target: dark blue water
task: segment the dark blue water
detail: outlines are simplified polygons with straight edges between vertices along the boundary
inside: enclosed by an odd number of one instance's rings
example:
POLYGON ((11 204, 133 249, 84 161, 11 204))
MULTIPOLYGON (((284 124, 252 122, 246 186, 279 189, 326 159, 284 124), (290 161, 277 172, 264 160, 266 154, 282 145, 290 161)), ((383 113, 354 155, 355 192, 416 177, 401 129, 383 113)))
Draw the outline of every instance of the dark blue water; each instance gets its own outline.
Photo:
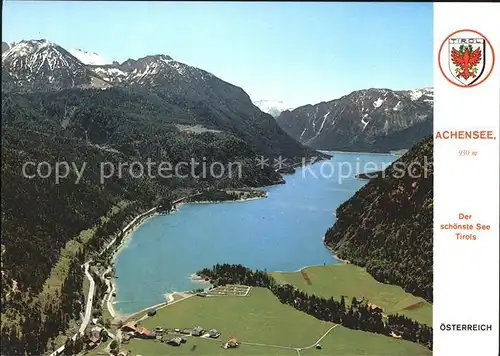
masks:
POLYGON ((130 313, 164 301, 166 293, 190 290, 204 286, 190 281, 191 274, 204 267, 210 267, 217 263, 239 263, 254 269, 266 269, 270 271, 295 271, 310 265, 333 264, 337 262, 323 244, 322 239, 326 231, 335 221, 334 212, 339 205, 348 199, 367 182, 353 178, 357 173, 378 170, 385 167, 397 157, 388 155, 334 153, 333 159, 298 169, 295 174, 285 176, 286 184, 263 188, 268 192, 268 198, 243 202, 234 202, 210 204, 187 204, 171 215, 153 217, 140 226, 133 234, 125 249, 120 253, 116 260, 117 284, 117 301, 114 308, 123 313, 130 313))

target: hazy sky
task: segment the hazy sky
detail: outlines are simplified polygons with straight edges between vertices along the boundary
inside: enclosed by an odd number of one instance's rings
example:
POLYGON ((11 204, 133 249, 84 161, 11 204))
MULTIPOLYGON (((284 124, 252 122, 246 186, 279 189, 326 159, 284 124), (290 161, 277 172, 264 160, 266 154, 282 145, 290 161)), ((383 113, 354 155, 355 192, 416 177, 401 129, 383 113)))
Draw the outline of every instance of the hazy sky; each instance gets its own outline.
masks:
POLYGON ((243 88, 254 99, 281 100, 292 106, 331 100, 359 89, 377 87, 404 89, 432 86, 433 32, 433 3, 290 3, 268 2, 253 3, 233 2, 119 2, 5 1, 3 9, 2 28, 4 41, 11 42, 26 39, 48 39, 68 49, 80 48, 90 52, 96 52, 109 60, 122 61, 151 54, 167 54, 179 61, 204 69, 225 80, 243 88))

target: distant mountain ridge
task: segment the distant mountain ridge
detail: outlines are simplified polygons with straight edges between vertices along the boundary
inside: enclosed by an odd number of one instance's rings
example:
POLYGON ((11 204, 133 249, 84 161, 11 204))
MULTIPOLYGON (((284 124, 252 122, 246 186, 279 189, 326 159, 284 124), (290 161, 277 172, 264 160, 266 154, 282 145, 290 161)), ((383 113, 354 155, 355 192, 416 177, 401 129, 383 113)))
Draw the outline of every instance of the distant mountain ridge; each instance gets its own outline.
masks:
POLYGON ((378 89, 373 88, 355 91, 338 99, 313 105, 305 105, 290 111, 284 111, 277 118, 278 124, 290 135, 302 143, 315 149, 330 150, 361 151, 386 152, 399 149, 408 148, 426 136, 432 134, 433 104, 433 88, 426 88, 411 90, 402 90, 378 89))
POLYGON ((276 118, 277 117, 284 111, 289 110, 294 110, 288 105, 287 105, 281 101, 275 100, 256 100, 258 101, 254 101, 254 105, 256 105, 260 110, 269 114, 276 118))

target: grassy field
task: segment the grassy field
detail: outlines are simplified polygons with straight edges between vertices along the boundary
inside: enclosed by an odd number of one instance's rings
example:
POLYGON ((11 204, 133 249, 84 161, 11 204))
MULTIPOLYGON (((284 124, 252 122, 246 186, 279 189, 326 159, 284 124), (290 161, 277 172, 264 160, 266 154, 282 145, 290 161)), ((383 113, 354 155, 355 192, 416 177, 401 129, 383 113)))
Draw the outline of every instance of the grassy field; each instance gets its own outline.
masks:
POLYGON ((414 356, 430 356, 431 352, 418 344, 370 333, 350 330, 338 325, 321 341, 322 350, 316 350, 313 346, 334 324, 321 321, 281 303, 269 290, 261 288, 252 288, 248 297, 194 297, 168 306, 158 311, 156 315, 141 322, 140 325, 151 330, 158 326, 165 328, 187 328, 198 326, 208 329, 215 328, 221 332, 219 339, 207 339, 187 336, 187 344, 175 347, 151 340, 142 340, 132 339, 129 344, 120 345, 121 350, 130 350, 133 355, 155 356, 160 355, 189 355, 218 356, 227 355, 248 356, 257 355, 286 356, 315 354, 328 356, 332 355, 351 356, 391 356, 395 355, 414 356), (225 350, 220 346, 231 336, 235 336, 241 345, 236 349, 225 350), (252 345, 256 343, 265 345, 252 345), (284 347, 271 347, 271 345, 284 347))
POLYGON ((432 326, 432 305, 423 299, 404 292, 402 288, 397 286, 385 284, 378 282, 362 268, 349 264, 308 267, 301 272, 287 273, 275 272, 271 273, 279 283, 287 282, 308 293, 324 297, 333 297, 339 301, 342 295, 346 296, 346 303, 350 303, 352 297, 364 298, 382 308, 386 314, 395 313, 403 314, 422 323, 432 326))
POLYGON ((433 352, 424 347, 412 342, 361 331, 352 330, 340 326, 336 328, 321 341, 322 350, 317 350, 313 348, 307 350, 303 350, 299 353, 304 356, 318 355, 359 356, 431 356, 433 352))
POLYGON ((126 349, 131 351, 131 355, 158 356, 196 355, 203 356, 252 356, 256 355, 263 356, 297 356, 297 352, 292 349, 281 349, 248 345, 241 345, 236 349, 225 349, 221 347, 221 342, 197 338, 189 338, 186 344, 179 347, 175 347, 160 343, 144 340, 133 339, 128 345, 122 345, 120 349, 126 349), (192 349, 195 344, 196 347, 193 351, 192 349))
POLYGON ((187 328, 199 326, 205 329, 217 329, 221 333, 219 345, 230 336, 234 336, 240 341, 281 345, 285 346, 298 347, 311 344, 330 328, 334 324, 320 321, 289 306, 280 303, 276 297, 268 290, 263 288, 252 288, 248 297, 193 297, 170 306, 159 310, 156 316, 144 320, 141 325, 151 330, 158 326, 165 328, 187 328), (299 327, 286 327, 290 325, 299 326, 299 327))

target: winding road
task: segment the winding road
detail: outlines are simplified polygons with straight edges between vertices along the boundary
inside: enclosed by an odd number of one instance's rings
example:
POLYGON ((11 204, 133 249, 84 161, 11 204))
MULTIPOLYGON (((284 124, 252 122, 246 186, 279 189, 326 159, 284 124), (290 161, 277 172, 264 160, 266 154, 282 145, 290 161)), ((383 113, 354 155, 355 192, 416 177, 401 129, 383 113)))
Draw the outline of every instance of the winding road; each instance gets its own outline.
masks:
POLYGON ((299 348, 295 347, 266 344, 259 343, 245 342, 241 342, 241 344, 251 345, 256 346, 269 347, 273 348, 286 349, 293 350, 297 351, 298 355, 300 355, 300 351, 306 350, 314 347, 322 341, 332 330, 336 328, 340 324, 335 324, 335 325, 331 327, 314 343, 308 346, 299 348))
MULTIPOLYGON (((90 284, 86 306, 84 315, 78 332, 74 334, 71 338, 74 341, 78 335, 83 335, 90 321, 92 314, 92 305, 95 292, 95 283, 89 271, 90 264, 93 260, 89 260, 81 266, 86 270, 84 272, 90 284)), ((105 279, 108 289, 107 306, 110 313, 114 318, 114 311, 111 305, 111 298, 114 288, 114 287, 108 279, 105 279)), ((140 219, 157 209, 155 207, 135 217, 121 232, 125 233, 140 219)), ((111 247, 116 241, 117 237, 115 236, 105 247, 100 254, 101 255, 111 247)), ((65 346, 63 345, 50 354, 50 356, 56 356, 61 354, 64 350, 65 346)), ((183 200, 188 197, 183 197, 176 202, 178 202, 183 200)), ((106 330, 110 336, 115 337, 107 330, 106 330)), ((112 269, 109 267, 107 271, 103 275, 112 269)))
POLYGON ((112 305, 112 298, 114 290, 115 290, 114 285, 111 281, 110 278, 106 278, 105 275, 113 269, 109 267, 102 273, 102 278, 105 282, 107 287, 107 292, 105 300, 106 304, 106 307, 112 318, 116 318, 116 314, 112 305))
MULTIPOLYGON (((92 313, 92 305, 95 289, 95 282, 89 272, 89 267, 91 260, 82 265, 85 270, 85 274, 90 284, 87 301, 86 304, 85 313, 81 324, 78 333, 76 333, 70 338, 74 341, 78 335, 82 335, 89 324, 92 313)), ((53 356, 60 355, 64 351, 65 345, 64 344, 49 355, 53 356)))
POLYGON ((95 282, 89 272, 89 265, 91 261, 89 261, 84 264, 85 270, 85 274, 90 283, 90 284, 84 317, 81 325, 79 331, 80 334, 83 334, 90 321, 90 319, 92 315, 92 306, 95 289, 95 282))

